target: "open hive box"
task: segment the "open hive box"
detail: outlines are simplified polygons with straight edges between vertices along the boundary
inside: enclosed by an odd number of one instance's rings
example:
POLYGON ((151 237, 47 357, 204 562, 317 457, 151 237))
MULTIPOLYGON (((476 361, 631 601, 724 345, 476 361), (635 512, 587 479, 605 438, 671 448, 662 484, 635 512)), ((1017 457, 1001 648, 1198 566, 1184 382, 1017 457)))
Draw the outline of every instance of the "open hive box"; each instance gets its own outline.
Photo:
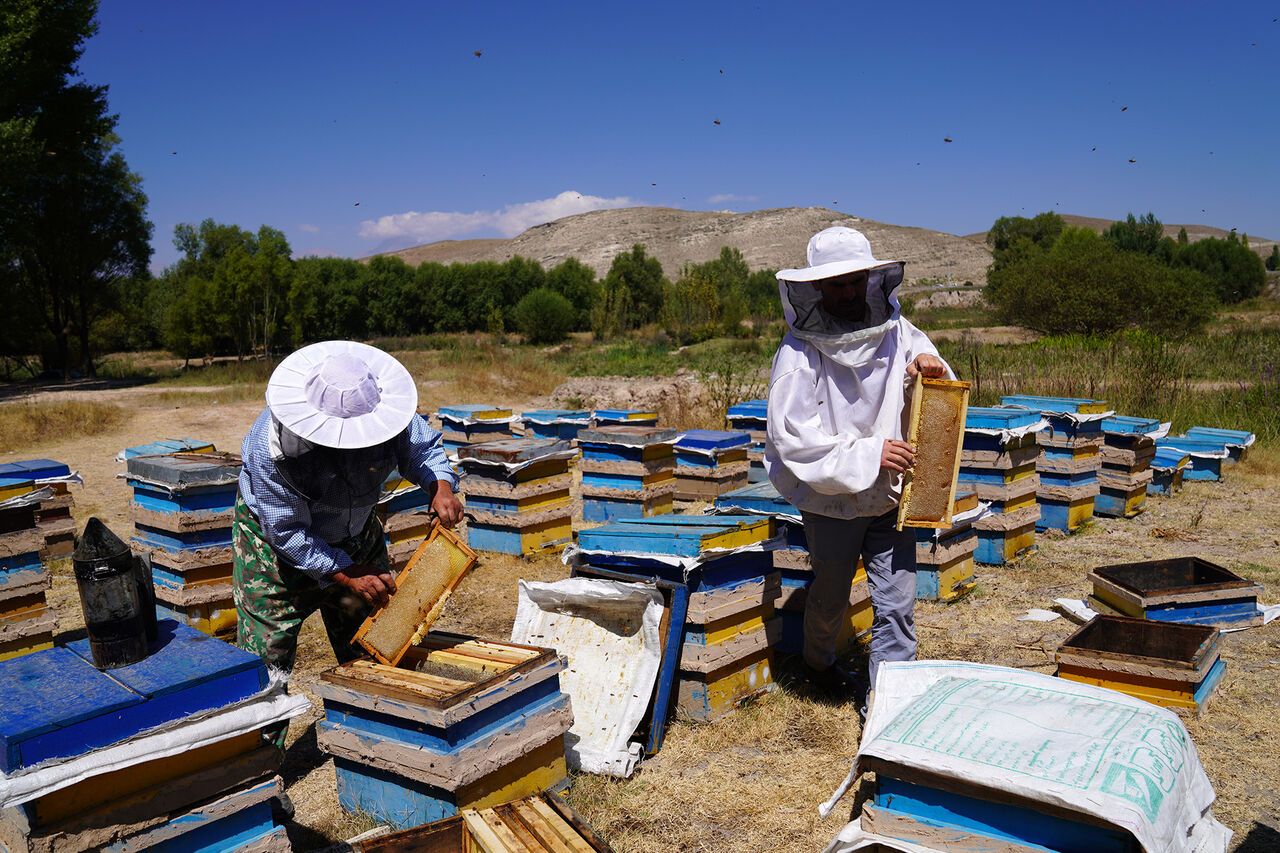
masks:
POLYGON ((319 748, 335 757, 339 802, 348 812, 365 812, 398 827, 416 826, 453 815, 465 808, 480 808, 553 788, 567 778, 563 735, 573 721, 568 696, 560 691, 559 676, 566 663, 552 650, 433 631, 407 650, 396 666, 360 659, 323 673, 315 691, 324 701, 325 717, 316 728, 319 748))
POLYGON ((555 793, 523 798, 489 808, 467 809, 456 816, 418 827, 353 844, 353 853, 543 853, 611 853, 611 848, 566 804, 555 793))
POLYGON ((417 638, 426 631, 439 615, 445 603, 460 581, 476 565, 477 555, 448 530, 436 525, 396 577, 396 590, 386 605, 372 613, 357 632, 354 639, 379 662, 393 666, 397 664, 417 638))
POLYGON ((898 515, 898 528, 905 526, 950 528, 961 457, 970 384, 962 382, 927 378, 917 374, 911 401, 911 412, 908 439, 916 448, 915 462, 904 479, 903 492, 898 515))
POLYGON ((1103 612, 1165 622, 1188 623, 1218 627, 1250 627, 1262 624, 1262 614, 1257 605, 1257 597, 1263 587, 1199 557, 1182 557, 1100 567, 1088 573, 1094 589, 1088 602, 1103 612))
POLYGON ((1201 625, 1180 625, 1118 616, 1100 615, 1084 625, 1062 643, 1056 654, 1059 677, 1114 689, 1158 705, 1201 713, 1225 670, 1225 664, 1220 658, 1218 629, 1201 625))

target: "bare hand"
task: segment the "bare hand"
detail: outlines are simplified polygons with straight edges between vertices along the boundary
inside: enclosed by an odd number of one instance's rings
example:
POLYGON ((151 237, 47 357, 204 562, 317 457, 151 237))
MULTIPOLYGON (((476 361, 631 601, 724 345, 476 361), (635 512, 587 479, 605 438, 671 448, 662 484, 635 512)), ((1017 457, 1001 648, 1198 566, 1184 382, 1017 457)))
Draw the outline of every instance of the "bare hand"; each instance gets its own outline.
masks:
POLYGON ((385 606, 396 589, 395 577, 390 573, 368 565, 353 564, 344 572, 333 573, 333 579, 376 609, 385 606))
POLYGON ((903 473, 913 465, 914 459, 914 448, 907 442, 899 440, 886 439, 883 444, 881 456, 881 468, 890 470, 899 473, 903 473))
POLYGON ((455 495, 448 481, 440 480, 436 482, 435 493, 430 504, 431 510, 439 519, 444 528, 453 528, 462 518, 464 508, 455 495))
POLYGON ((939 378, 947 375, 947 366, 940 358, 932 354, 922 353, 915 358, 907 367, 907 376, 913 378, 918 374, 922 374, 926 377, 933 378, 939 378))

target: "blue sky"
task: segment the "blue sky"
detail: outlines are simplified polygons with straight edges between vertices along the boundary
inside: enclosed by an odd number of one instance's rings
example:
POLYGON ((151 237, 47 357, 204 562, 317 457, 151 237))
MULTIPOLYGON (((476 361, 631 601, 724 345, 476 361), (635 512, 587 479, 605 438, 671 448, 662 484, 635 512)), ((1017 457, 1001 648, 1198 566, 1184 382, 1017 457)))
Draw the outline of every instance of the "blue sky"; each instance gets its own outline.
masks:
POLYGON ((1109 218, 1152 212, 1165 223, 1198 223, 1280 240, 1280 106, 1280 2, 1207 4, 1172 2, 995 3, 615 2, 401 2, 102 0, 98 34, 88 41, 79 68, 86 81, 106 85, 127 161, 143 178, 155 227, 153 269, 174 262, 173 226, 208 218, 254 230, 263 223, 284 231, 295 254, 359 256, 438 240, 512 236, 535 224, 590 209, 639 205, 735 211, 821 205, 864 218, 961 234, 985 231, 998 216, 1058 212, 1109 218))

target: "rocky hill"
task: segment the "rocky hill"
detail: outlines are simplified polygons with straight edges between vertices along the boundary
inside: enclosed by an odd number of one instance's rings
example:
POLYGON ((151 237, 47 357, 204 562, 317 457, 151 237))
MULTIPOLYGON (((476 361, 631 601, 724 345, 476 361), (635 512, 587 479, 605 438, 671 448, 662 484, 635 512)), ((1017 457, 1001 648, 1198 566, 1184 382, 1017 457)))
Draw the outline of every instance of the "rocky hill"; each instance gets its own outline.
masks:
POLYGON ((537 260, 547 269, 573 255, 604 277, 614 257, 641 242, 662 264, 666 276, 674 278, 685 263, 701 263, 718 257, 723 246, 740 249, 751 269, 779 269, 805 266, 805 245, 812 234, 830 225, 849 225, 866 234, 878 258, 905 260, 908 281, 946 281, 983 283, 992 256, 987 246, 979 240, 919 228, 894 225, 855 217, 825 208, 783 208, 742 213, 688 211, 654 207, 635 207, 578 214, 528 229, 514 238, 443 241, 388 253, 414 265, 427 261, 444 263, 506 260, 517 255, 537 260))

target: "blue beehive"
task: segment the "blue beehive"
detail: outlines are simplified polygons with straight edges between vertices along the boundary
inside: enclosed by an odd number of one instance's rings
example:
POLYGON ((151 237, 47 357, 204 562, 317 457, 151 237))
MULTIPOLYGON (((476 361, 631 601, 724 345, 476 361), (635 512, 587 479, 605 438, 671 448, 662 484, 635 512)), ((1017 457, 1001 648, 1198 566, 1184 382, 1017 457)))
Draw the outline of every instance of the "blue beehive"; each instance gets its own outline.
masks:
POLYGON ((565 543, 570 538, 573 507, 569 469, 570 446, 567 441, 526 437, 506 439, 470 445, 459 450, 459 463, 466 475, 463 485, 468 520, 467 535, 468 544, 472 549, 515 554, 528 554, 565 543))
POLYGON ((442 442, 447 452, 455 455, 461 447, 475 443, 512 437, 511 425, 513 418, 511 409, 481 404, 441 406, 436 414, 441 424, 442 442))
POLYGON ((4 635, 0 642, 0 661, 51 647, 57 623, 55 615, 47 609, 46 591, 51 584, 52 577, 41 554, 47 540, 37 521, 40 509, 37 486, 33 480, 20 481, 12 479, 0 485, 0 625, 4 635))
POLYGON ((747 485, 749 477, 751 437, 745 430, 688 430, 681 435, 675 444, 677 492, 677 498, 681 500, 713 500, 717 495, 747 485))
POLYGON ((1001 396, 1001 405, 1026 408, 1037 411, 1049 422, 1049 429, 1041 432, 1037 440, 1043 451, 1035 466, 1041 482, 1036 496, 1042 512, 1036 527, 1040 530, 1054 529, 1069 533, 1093 523, 1095 504, 1099 491, 1097 475, 1101 463, 1099 452, 1103 443, 1102 418, 1097 416, 1107 413, 1105 401, 1076 398, 1045 397, 1026 395, 1001 396))
POLYGON ((676 491, 674 443, 678 435, 677 431, 653 426, 615 425, 588 429, 579 433, 578 442, 582 457, 580 464, 582 475, 583 521, 588 522, 604 522, 653 516, 671 512, 676 491))
POLYGON ((216 449, 211 442, 195 439, 180 438, 182 439, 164 439, 148 444, 133 447, 125 449, 123 454, 126 461, 136 456, 143 456, 160 455, 184 452, 212 452, 216 449))
POLYGON ((1149 493, 1167 496, 1175 494, 1181 490, 1184 477, 1191 460, 1190 455, 1174 447, 1161 447, 1157 446, 1150 466, 1153 476, 1149 488, 1149 493))
POLYGON ((730 405, 727 410, 726 420, 731 428, 737 430, 744 430, 749 433, 752 443, 749 453, 750 466, 747 479, 750 483, 763 482, 767 477, 763 461, 767 437, 767 400, 759 399, 730 405))
POLYGON ((1155 441, 1149 434, 1158 430, 1161 424, 1155 419, 1121 416, 1112 416, 1103 421, 1105 442, 1101 450, 1101 465, 1099 473, 1100 492, 1095 501, 1095 514, 1108 517, 1133 517, 1143 510, 1148 486, 1152 479, 1150 465, 1155 453, 1155 441))
POLYGON ((973 523, 977 538, 974 560, 979 564, 1001 565, 1034 552, 1036 525, 1041 516, 1041 509, 1035 498, 1040 483, 1036 465, 1042 453, 1035 431, 1014 436, 1013 431, 1032 429, 1043 420, 1039 409, 970 407, 967 411, 958 479, 958 488, 973 490, 981 501, 987 501, 991 514, 973 523))
POLYGON ((592 426, 615 425, 647 425, 652 426, 658 424, 659 416, 657 412, 643 410, 621 409, 597 409, 592 412, 592 426))
POLYGON ((1190 427, 1186 432, 1187 437, 1206 438, 1221 440, 1228 451, 1227 463, 1237 463, 1246 458, 1248 450, 1254 443, 1256 436, 1252 433, 1247 431, 1205 427, 1190 427))
POLYGON ((573 441, 577 439, 580 432, 591 426, 592 412, 584 410, 566 410, 549 409, 524 412, 521 417, 526 429, 526 434, 542 438, 573 441))
POLYGON ((1185 436, 1169 436, 1155 440, 1157 448, 1169 447, 1180 450, 1190 457, 1190 465, 1184 470, 1184 479, 1192 480, 1220 481, 1223 461, 1230 455, 1224 440, 1215 437, 1183 435, 1185 436))

